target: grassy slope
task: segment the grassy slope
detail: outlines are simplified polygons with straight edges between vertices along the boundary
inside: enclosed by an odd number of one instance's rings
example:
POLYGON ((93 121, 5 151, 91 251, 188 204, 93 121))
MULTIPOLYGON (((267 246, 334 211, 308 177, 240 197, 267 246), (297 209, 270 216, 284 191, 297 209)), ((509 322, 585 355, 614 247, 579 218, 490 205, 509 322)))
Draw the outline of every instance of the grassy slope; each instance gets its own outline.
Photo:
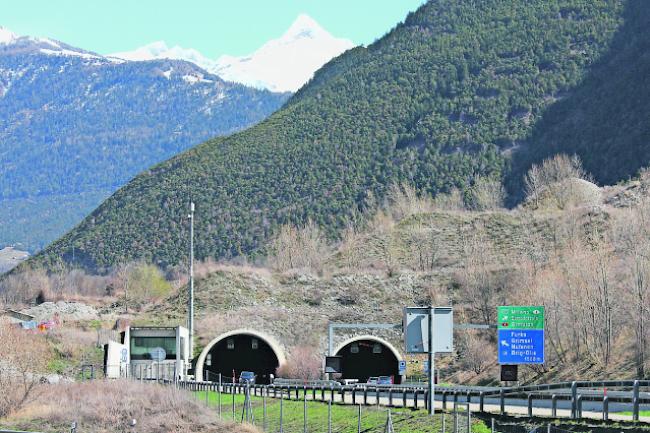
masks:
POLYGON ((34 262, 70 261, 73 247, 76 252, 76 264, 103 269, 121 261, 142 257, 164 266, 176 264, 184 257, 187 246, 186 210, 190 197, 197 202, 197 257, 225 257, 258 252, 280 223, 314 220, 331 234, 352 221, 370 191, 381 198, 390 183, 407 180, 434 194, 454 186, 466 187, 478 175, 501 175, 505 154, 528 136, 556 93, 570 93, 604 52, 620 24, 624 8, 635 0, 532 0, 470 2, 458 0, 443 0, 426 4, 371 47, 352 50, 323 68, 284 108, 259 125, 224 139, 212 140, 143 173, 99 207, 81 225, 45 250, 34 262))
MULTIPOLYGON (((440 413, 432 420, 424 410, 416 410, 393 408, 391 414, 393 422, 394 431, 400 433, 433 432, 441 431, 442 423, 440 413)), ((356 431, 358 420, 358 407, 334 404, 332 408, 332 432, 345 432, 356 431)), ((302 401, 285 400, 282 405, 284 432, 302 432, 304 427, 304 407, 302 401)), ((205 402, 207 392, 207 406, 218 412, 219 402, 222 406, 221 411, 223 420, 232 420, 232 394, 220 394, 209 391, 201 391, 195 393, 198 402, 205 402)), ((328 403, 314 402, 308 402, 307 431, 312 432, 326 431, 328 423, 328 403)), ((371 406, 362 408, 361 424, 362 432, 383 432, 386 423, 387 413, 386 409, 379 409, 371 406)), ((267 399, 267 421, 270 431, 279 431, 280 403, 278 399, 267 399)), ((263 424, 263 403, 261 397, 252 397, 254 424, 260 428, 263 424)), ((240 420, 244 401, 243 395, 234 395, 236 420, 240 420)), ((472 426, 472 432, 477 433, 489 431, 483 422, 475 419, 472 426)), ((453 417, 447 413, 446 418, 447 427, 453 425, 453 417)))

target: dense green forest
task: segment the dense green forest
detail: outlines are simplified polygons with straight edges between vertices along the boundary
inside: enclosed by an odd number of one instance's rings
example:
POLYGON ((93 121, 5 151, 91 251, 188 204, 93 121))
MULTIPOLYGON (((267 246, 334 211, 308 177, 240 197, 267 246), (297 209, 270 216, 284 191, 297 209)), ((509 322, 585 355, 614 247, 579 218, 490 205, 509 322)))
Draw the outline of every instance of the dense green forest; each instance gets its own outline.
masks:
MULTIPOLYGON (((639 0, 439 0, 426 3, 376 43, 351 50, 323 67, 284 107, 262 123, 243 132, 208 141, 141 174, 95 210, 82 224, 46 249, 35 261, 71 260, 74 247, 76 265, 102 270, 120 261, 143 258, 165 266, 181 262, 187 250, 187 212, 189 200, 197 202, 197 257, 229 257, 259 251, 282 223, 314 221, 335 237, 338 230, 353 222, 370 197, 381 199, 390 184, 407 181, 434 195, 454 187, 466 188, 480 176, 502 178, 510 172, 511 155, 536 144, 538 125, 553 121, 547 115, 559 101, 571 99, 575 92, 598 93, 598 88, 578 90, 589 85, 590 76, 622 37, 647 38, 647 33, 633 23, 649 15, 650 2, 639 0)), ((621 138, 616 145, 625 145, 625 131, 605 131, 621 138)), ((570 149, 569 143, 556 142, 557 150, 570 149)), ((592 86, 600 86, 602 80, 592 81, 592 86)))
POLYGON ((533 163, 537 163, 557 153, 578 154, 586 170, 602 185, 613 184, 636 174, 639 169, 650 165, 650 2, 637 1, 629 5, 624 13, 625 28, 617 33, 608 52, 593 65, 585 79, 569 93, 559 98, 544 114, 543 118, 536 125, 526 146, 513 156, 513 169, 507 179, 514 199, 518 198, 524 171, 533 163))
POLYGON ((39 52, 38 43, 27 40, 19 46, 0 46, 0 246, 15 245, 33 251, 42 248, 76 225, 105 199, 141 171, 212 137, 229 134, 255 124, 280 107, 291 95, 259 90, 224 81, 187 62, 172 60, 160 60, 144 62, 117 62, 101 57, 86 58, 79 56, 50 55, 39 52))

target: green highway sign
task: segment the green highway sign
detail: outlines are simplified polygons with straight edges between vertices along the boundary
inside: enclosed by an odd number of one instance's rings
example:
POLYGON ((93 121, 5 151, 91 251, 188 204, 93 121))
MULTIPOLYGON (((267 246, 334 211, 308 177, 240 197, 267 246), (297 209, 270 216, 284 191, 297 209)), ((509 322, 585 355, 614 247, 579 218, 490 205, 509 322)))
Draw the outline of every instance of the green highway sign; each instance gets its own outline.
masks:
POLYGON ((512 329, 523 330, 544 329, 544 306, 500 306, 498 309, 498 329, 512 329))
POLYGON ((500 364, 505 365, 532 364, 544 364, 545 360, 544 311, 544 306, 500 306, 497 311, 498 321, 498 359, 500 364))

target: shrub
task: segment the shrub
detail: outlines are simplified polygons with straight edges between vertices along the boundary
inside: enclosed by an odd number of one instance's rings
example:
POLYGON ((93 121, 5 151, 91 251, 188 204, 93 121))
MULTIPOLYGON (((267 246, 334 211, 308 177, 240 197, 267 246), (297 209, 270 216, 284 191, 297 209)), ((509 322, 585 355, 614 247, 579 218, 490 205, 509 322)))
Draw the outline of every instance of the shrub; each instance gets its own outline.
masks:
POLYGON ((386 207, 386 213, 390 215, 396 222, 417 214, 429 212, 434 209, 434 202, 427 194, 419 194, 416 188, 408 184, 402 184, 400 185, 392 185, 389 189, 387 196, 386 207))
POLYGON ((482 178, 478 178, 472 187, 468 190, 468 209, 478 211, 496 210, 497 209, 503 208, 506 194, 503 185, 498 179, 482 178))
POLYGON ((114 278, 117 285, 122 288, 122 292, 125 294, 126 302, 137 305, 163 298, 169 295, 172 289, 172 285, 166 280, 164 275, 159 268, 154 265, 145 263, 137 262, 122 267, 117 271, 114 278))
POLYGON ((52 358, 51 352, 43 336, 26 331, 4 322, 0 322, 0 419, 19 409, 32 400, 39 383, 41 373, 45 372, 52 358))
POLYGON ((53 431, 61 431, 69 427, 71 421, 77 421, 79 430, 97 433, 123 432, 132 430, 151 433, 202 432, 206 433, 247 432, 252 433, 256 431, 253 427, 222 422, 217 420, 216 414, 192 399, 190 394, 170 387, 119 380, 108 382, 97 381, 81 383, 70 383, 47 386, 30 413, 38 413, 31 423, 44 424, 53 431), (137 423, 136 429, 129 428, 130 423, 134 418, 137 423))
POLYGON ((322 363, 322 359, 315 347, 300 346, 293 348, 287 360, 287 363, 278 370, 278 376, 306 380, 314 380, 320 378, 322 363))
POLYGON ((284 272, 290 270, 305 269, 303 270, 312 271, 318 274, 322 274, 325 264, 331 253, 330 249, 322 232, 314 223, 310 222, 303 227, 296 227, 292 225, 286 225, 281 228, 279 232, 272 241, 269 248, 270 252, 268 259, 272 268, 284 272))
POLYGON ((583 170, 581 160, 576 156, 570 157, 562 153, 546 160, 540 165, 533 165, 529 170, 525 178, 526 200, 537 208, 544 204, 562 209, 566 209, 587 202, 593 202, 597 197, 591 197, 595 192, 585 184, 590 181, 590 176, 583 170))

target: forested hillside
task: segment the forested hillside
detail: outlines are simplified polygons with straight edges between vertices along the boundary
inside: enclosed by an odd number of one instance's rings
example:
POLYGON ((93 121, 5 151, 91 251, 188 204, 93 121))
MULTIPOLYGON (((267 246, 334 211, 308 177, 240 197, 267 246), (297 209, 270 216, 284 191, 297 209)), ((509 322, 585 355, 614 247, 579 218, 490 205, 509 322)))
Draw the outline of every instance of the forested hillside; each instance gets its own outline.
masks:
POLYGON ((513 170, 509 177, 511 190, 516 198, 523 174, 532 163, 537 163, 556 153, 576 154, 580 156, 586 170, 592 174, 597 182, 603 185, 613 184, 632 175, 650 162, 650 49, 650 5, 646 2, 632 2, 624 13, 625 27, 615 37, 608 52, 593 66, 583 82, 569 93, 560 95, 536 126, 523 151, 516 154, 513 170))
POLYGON ((259 251, 281 224, 312 221, 326 229, 331 236, 350 223, 371 198, 381 198, 390 184, 406 181, 434 194, 456 187, 467 188, 480 176, 500 178, 508 172, 510 154, 528 144, 539 122, 557 102, 572 95, 609 54, 620 37, 646 38, 634 20, 647 15, 650 3, 640 0, 487 0, 479 2, 464 0, 429 1, 383 38, 367 48, 357 48, 330 62, 282 109, 257 126, 225 138, 211 140, 140 175, 98 208, 77 228, 45 250, 37 261, 71 260, 74 249, 76 264, 101 269, 125 260, 144 258, 165 266, 181 262, 187 247, 187 209, 190 198, 197 203, 197 257, 226 257, 259 251))
POLYGON ((190 63, 171 60, 158 60, 147 62, 126 62, 89 53, 54 41, 20 37, 8 44, 0 44, 0 246, 18 244, 31 250, 42 248, 78 223, 112 193, 141 171, 211 137, 231 133, 256 123, 281 106, 290 95, 262 91, 226 82, 190 63))

